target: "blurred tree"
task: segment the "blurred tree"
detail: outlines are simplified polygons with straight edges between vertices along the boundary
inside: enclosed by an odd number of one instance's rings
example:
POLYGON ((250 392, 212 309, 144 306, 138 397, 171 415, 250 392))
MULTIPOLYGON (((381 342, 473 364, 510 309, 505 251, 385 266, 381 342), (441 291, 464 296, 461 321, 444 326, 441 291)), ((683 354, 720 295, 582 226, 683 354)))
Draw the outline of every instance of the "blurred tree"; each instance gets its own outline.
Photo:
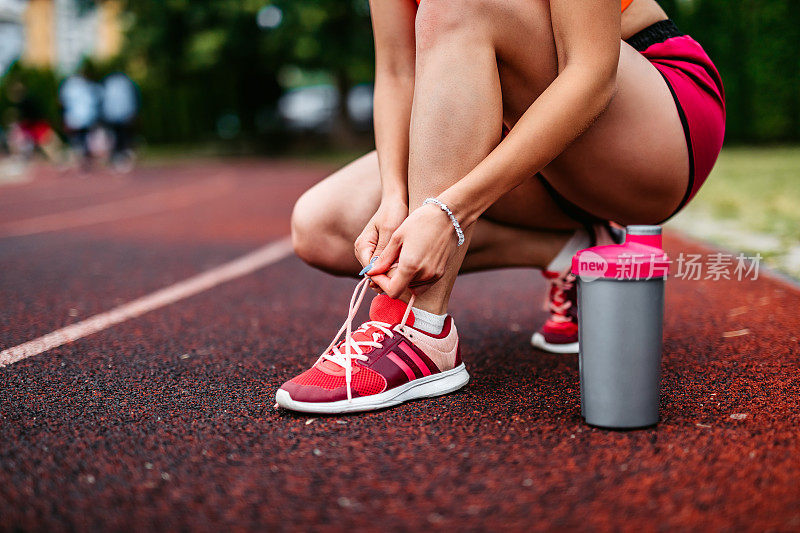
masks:
POLYGON ((273 3, 281 17, 275 27, 261 27, 257 22, 259 11, 269 4, 258 0, 128 0, 126 8, 132 18, 124 53, 129 73, 143 86, 143 122, 159 126, 147 129, 151 141, 197 140, 215 129, 220 117, 234 115, 241 126, 241 133, 247 136, 261 133, 274 111, 274 105, 282 90, 278 80, 282 67, 289 65, 328 71, 345 94, 354 82, 370 80, 372 75, 372 49, 367 0, 278 0, 273 3))
POLYGON ((221 116, 233 114, 238 118, 243 133, 249 135, 257 133, 256 118, 264 107, 274 103, 280 93, 277 74, 287 52, 285 41, 280 39, 266 40, 256 23, 256 13, 262 2, 227 0, 190 1, 186 0, 129 0, 126 7, 133 21, 127 33, 123 55, 129 72, 141 85, 143 94, 143 121, 158 124, 159 128, 147 128, 153 141, 196 140, 214 131, 221 116))
POLYGON ((342 97, 334 130, 334 138, 347 144, 352 131, 346 109, 346 95, 355 83, 371 81, 374 76, 374 54, 368 0, 276 0, 275 4, 286 14, 284 28, 294 37, 291 46, 291 58, 294 63, 302 67, 324 70, 331 74, 342 97))

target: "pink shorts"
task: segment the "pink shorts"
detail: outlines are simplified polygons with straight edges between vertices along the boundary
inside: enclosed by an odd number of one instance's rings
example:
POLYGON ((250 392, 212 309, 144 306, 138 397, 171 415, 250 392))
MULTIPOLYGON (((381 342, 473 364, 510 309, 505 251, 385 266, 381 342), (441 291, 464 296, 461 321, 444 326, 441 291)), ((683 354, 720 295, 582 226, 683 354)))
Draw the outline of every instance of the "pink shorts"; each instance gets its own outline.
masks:
POLYGON ((698 42, 686 35, 682 35, 671 21, 662 21, 640 32, 626 42, 641 52, 662 74, 673 95, 684 130, 690 159, 690 176, 686 192, 675 214, 693 198, 709 175, 721 150, 724 137, 726 115, 724 89, 719 73, 711 60, 698 42))

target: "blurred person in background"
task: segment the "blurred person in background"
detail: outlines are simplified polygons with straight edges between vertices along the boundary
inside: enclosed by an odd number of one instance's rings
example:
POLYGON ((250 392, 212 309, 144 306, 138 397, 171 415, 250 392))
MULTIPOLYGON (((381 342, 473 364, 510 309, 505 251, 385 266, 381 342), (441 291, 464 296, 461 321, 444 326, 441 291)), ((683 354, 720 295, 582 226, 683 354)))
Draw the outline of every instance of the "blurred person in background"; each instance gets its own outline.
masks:
POLYGON ((113 137, 112 143, 111 164, 117 170, 123 172, 131 170, 134 162, 133 142, 133 126, 139 106, 139 97, 137 88, 133 81, 125 74, 121 72, 115 72, 106 77, 102 83, 102 101, 101 110, 103 123, 110 130, 113 137))
POLYGON ((58 161, 61 145, 60 139, 46 118, 41 104, 28 90, 26 86, 18 82, 12 85, 9 90, 9 100, 15 104, 11 111, 13 119, 9 129, 7 142, 11 154, 18 157, 22 161, 29 161, 37 151, 46 156, 49 161, 54 162, 58 161))
POLYGON ((73 153, 81 164, 89 163, 92 154, 89 144, 89 132, 98 123, 100 108, 101 89, 99 85, 89 79, 82 73, 78 73, 69 77, 63 81, 59 89, 59 99, 63 107, 64 127, 70 142, 73 153))

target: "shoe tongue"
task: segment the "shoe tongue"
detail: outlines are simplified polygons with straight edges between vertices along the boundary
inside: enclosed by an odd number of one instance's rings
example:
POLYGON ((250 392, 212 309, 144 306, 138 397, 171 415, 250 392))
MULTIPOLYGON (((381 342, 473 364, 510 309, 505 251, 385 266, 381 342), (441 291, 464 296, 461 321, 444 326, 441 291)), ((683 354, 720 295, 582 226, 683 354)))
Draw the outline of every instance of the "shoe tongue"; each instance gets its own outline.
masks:
MULTIPOLYGON (((382 322, 395 325, 400 323, 406 310, 407 304, 400 300, 394 299, 384 294, 380 294, 374 298, 371 304, 369 314, 370 320, 382 322)), ((414 325, 414 315, 412 310, 409 314, 406 324, 410 326, 414 325)))

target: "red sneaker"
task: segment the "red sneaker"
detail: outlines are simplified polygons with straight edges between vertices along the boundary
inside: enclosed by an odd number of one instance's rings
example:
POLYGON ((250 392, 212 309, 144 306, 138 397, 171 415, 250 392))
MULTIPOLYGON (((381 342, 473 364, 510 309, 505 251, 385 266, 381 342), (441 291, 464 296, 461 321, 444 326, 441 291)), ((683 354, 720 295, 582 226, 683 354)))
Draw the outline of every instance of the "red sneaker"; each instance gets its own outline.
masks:
POLYGON ((549 293, 549 303, 550 317, 540 329, 532 335, 531 342, 534 347, 553 353, 577 353, 579 349, 578 336, 577 296, 576 278, 570 273, 560 274, 543 270, 543 275, 552 281, 549 293))
POLYGON ((310 369, 283 384, 276 393, 277 404, 282 407, 301 412, 332 414, 374 410, 396 405, 409 400, 438 396, 457 390, 469 382, 469 375, 460 357, 458 334, 452 319, 448 315, 441 335, 431 335, 414 328, 414 319, 411 307, 413 300, 407 304, 384 295, 375 296, 370 307, 370 320, 351 333, 351 324, 366 291, 368 281, 365 277, 358 285, 352 299, 348 317, 331 344, 310 369), (344 332, 344 340, 337 342, 344 332))
POLYGON ((543 326, 532 336, 531 343, 536 348, 553 353, 579 353, 578 331, 577 290, 575 277, 571 273, 571 257, 587 244, 591 246, 624 243, 624 231, 607 224, 599 224, 594 226, 584 246, 578 246, 571 240, 559 254, 555 265, 551 265, 552 270, 543 270, 543 274, 551 283, 548 295, 548 305, 550 316, 543 326))

